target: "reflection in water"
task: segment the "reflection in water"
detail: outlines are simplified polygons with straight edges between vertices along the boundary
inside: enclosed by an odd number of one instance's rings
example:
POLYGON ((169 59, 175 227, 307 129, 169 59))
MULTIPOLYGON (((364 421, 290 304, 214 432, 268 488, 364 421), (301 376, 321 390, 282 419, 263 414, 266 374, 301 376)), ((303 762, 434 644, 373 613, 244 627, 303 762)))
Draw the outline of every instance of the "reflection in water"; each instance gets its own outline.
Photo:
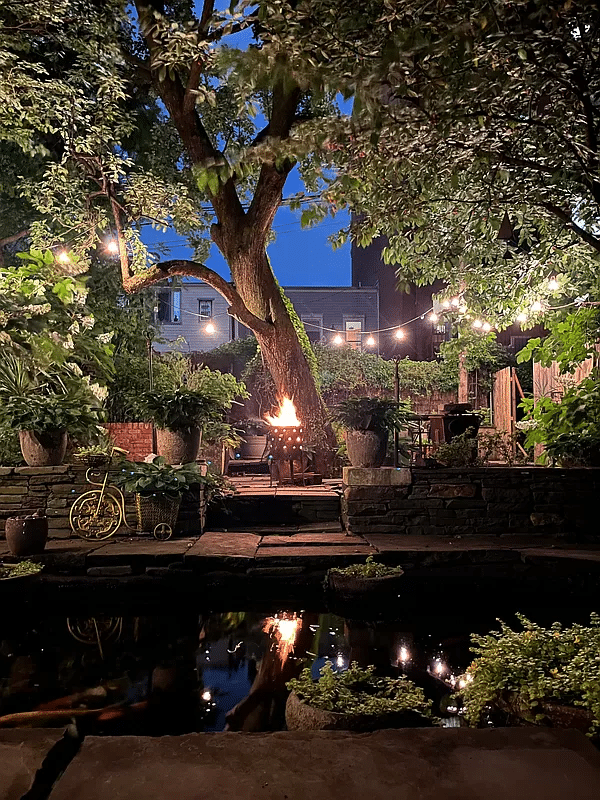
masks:
POLYGON ((438 706, 469 663, 468 634, 471 628, 433 633, 407 629, 406 623, 376 624, 344 619, 333 615, 279 610, 266 617, 265 613, 242 612, 201 615, 186 611, 169 616, 121 617, 118 635, 98 635, 114 628, 100 614, 89 620, 50 616, 33 620, 14 617, 0 621, 0 725, 56 725, 74 717, 84 733, 158 735, 211 730, 271 731, 283 728, 287 683, 308 663, 315 678, 327 658, 339 669, 345 669, 354 660, 361 666, 375 665, 378 674, 392 676, 407 674, 438 706))

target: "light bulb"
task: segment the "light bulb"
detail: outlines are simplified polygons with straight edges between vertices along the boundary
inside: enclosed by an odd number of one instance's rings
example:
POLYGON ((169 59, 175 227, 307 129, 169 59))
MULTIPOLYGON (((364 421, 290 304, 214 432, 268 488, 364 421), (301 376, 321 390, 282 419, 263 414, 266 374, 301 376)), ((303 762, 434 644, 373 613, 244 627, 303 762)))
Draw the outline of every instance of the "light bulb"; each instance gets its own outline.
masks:
POLYGON ((374 346, 376 344, 375 340, 373 336, 369 336, 366 340, 366 345, 372 347, 370 346, 374 346))
POLYGON ((114 239, 112 239, 107 242, 106 249, 109 253, 113 254, 117 254, 119 251, 119 247, 118 242, 114 239))
POLYGON ((458 297, 455 297, 451 299, 451 305, 454 307, 458 307, 460 303, 460 301, 458 297))
POLYGON ((483 323, 482 322, 481 320, 477 319, 475 319, 473 323, 473 327, 477 328, 481 328, 483 323))
POLYGON ((537 301, 534 301, 530 309, 534 312, 540 312, 542 309, 542 305, 540 301, 536 300, 537 301))
POLYGON ((548 288, 550 291, 554 291, 558 290, 559 286, 558 280, 554 276, 549 280, 548 284, 548 288))
POLYGON ((58 260, 62 263, 67 263, 71 260, 67 252, 63 250, 58 255, 58 260))
POLYGON ((482 330, 485 332, 489 332, 491 330, 491 326, 490 323, 486 322, 484 322, 482 326, 482 330))
POLYGON ((403 663, 405 663, 410 660, 410 654, 408 650, 405 646, 400 647, 399 657, 399 661, 403 663))
POLYGON ((522 312, 518 314, 517 319, 516 317, 517 322, 523 323, 527 321, 527 315, 523 312, 522 312))
POLYGON ((400 340, 404 339, 405 338, 405 334, 403 330, 402 329, 398 329, 395 334, 395 337, 400 340))
POLYGON ((209 690, 205 690, 202 695, 202 699, 205 701, 209 701, 212 699, 212 695, 210 691, 209 690))
POLYGON ((333 343, 337 345, 339 345, 343 343, 343 339, 341 335, 338 333, 333 339, 333 343))
POLYGON ((438 322, 439 318, 439 316, 434 312, 432 312, 429 316, 429 321, 433 323, 434 323, 438 322))
POLYGON ((447 309, 450 308, 450 304, 451 305, 449 300, 445 299, 442 303, 443 308, 447 309))
POLYGON ((210 322, 206 325, 205 329, 206 333, 210 334, 214 334, 216 332, 216 328, 215 325, 211 322, 210 322))

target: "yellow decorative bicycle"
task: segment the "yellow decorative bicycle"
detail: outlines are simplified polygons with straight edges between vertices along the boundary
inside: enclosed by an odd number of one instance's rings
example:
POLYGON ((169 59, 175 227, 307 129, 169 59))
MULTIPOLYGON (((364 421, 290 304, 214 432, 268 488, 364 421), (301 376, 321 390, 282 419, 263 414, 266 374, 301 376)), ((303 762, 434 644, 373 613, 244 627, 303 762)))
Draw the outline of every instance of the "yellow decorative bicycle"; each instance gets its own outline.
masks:
MULTIPOLYGON (((108 483, 110 467, 115 454, 126 455, 128 451, 114 446, 108 456, 88 458, 85 463, 90 464, 85 475, 86 482, 99 488, 93 489, 79 496, 72 505, 69 516, 70 526, 75 534, 86 540, 98 541, 110 538, 122 527, 130 531, 138 531, 127 523, 124 495, 118 487, 108 483), (99 466, 103 462, 105 469, 104 477, 101 481, 95 480, 100 474, 99 466)), ((153 534, 156 539, 167 540, 172 536, 172 526, 164 522, 160 522, 154 526, 153 534)))

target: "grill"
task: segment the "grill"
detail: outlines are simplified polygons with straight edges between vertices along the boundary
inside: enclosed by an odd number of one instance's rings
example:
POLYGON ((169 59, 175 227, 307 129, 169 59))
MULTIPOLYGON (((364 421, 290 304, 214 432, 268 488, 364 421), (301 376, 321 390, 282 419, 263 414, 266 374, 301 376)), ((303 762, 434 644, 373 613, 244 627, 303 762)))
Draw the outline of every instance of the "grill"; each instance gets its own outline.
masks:
MULTIPOLYGON (((294 483, 294 461, 301 461, 303 454, 303 427, 299 426, 271 426, 268 433, 269 455, 271 467, 274 463, 278 465, 285 463, 289 463, 290 475, 291 482, 294 483)), ((271 482, 272 484, 273 472, 271 468, 271 482)))

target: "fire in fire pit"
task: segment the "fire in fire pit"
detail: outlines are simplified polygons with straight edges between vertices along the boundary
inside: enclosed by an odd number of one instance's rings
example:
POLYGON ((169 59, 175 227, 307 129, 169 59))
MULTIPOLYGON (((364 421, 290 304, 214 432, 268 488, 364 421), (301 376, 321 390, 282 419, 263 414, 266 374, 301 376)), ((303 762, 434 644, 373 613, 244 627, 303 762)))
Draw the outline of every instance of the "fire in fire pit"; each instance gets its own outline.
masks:
POLYGON ((284 396, 277 416, 268 415, 264 416, 271 427, 268 436, 271 460, 277 462, 290 462, 290 475, 293 483, 294 478, 293 471, 293 460, 302 460, 303 451, 303 429, 301 421, 298 419, 294 405, 290 398, 284 396))

